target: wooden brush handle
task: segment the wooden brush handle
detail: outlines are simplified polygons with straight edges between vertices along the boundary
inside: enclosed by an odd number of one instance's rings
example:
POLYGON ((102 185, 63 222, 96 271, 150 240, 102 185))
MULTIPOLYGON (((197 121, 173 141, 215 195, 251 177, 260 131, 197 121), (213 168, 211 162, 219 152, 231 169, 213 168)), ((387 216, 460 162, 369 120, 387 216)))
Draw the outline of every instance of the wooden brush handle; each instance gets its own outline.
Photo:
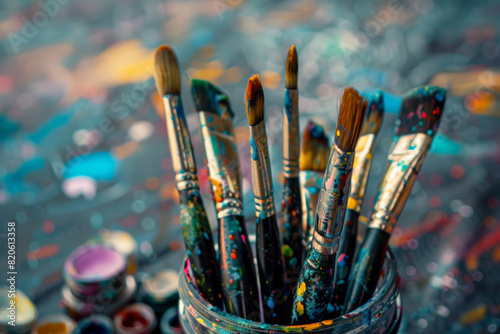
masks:
POLYGON ((353 210, 348 209, 345 214, 344 225, 341 236, 341 240, 337 254, 334 281, 333 303, 334 307, 332 318, 334 318, 341 315, 346 295, 349 277, 354 259, 356 247, 356 242, 358 230, 358 225, 359 213, 353 210))
POLYGON ((302 222, 302 211, 299 178, 291 178, 285 177, 283 191, 281 229, 282 251, 285 270, 285 294, 288 306, 287 318, 291 317, 292 297, 292 293, 295 288, 305 256, 304 251, 304 234, 302 222))
POLYGON ((318 322, 324 320, 333 288, 333 271, 336 254, 323 254, 319 253, 312 247, 308 253, 301 272, 294 297, 294 303, 292 313, 292 325, 300 325, 318 322))
POLYGON ((275 215, 263 218, 257 217, 257 228, 256 232, 257 244, 257 259, 259 275, 260 288, 261 292, 264 316, 264 322, 271 324, 283 324, 289 320, 285 318, 286 310, 284 288, 285 290, 284 277, 283 258, 282 258, 280 238, 275 215))
POLYGON ((222 292, 220 284, 220 277, 214 247, 211 229, 198 189, 186 189, 179 192, 180 199, 181 223, 187 252, 191 267, 199 290, 202 296, 210 303, 222 309, 222 292))
POLYGON ((227 216, 219 219, 219 240, 220 262, 222 288, 224 296, 224 300, 226 308, 226 312, 249 320, 260 321, 259 301, 257 284, 252 255, 243 216, 227 216))
POLYGON ((371 298, 377 286, 384 262, 390 236, 391 235, 381 229, 368 228, 366 235, 356 255, 356 260, 354 266, 353 271, 350 275, 346 301, 344 305, 344 313, 351 312, 363 304, 371 298))

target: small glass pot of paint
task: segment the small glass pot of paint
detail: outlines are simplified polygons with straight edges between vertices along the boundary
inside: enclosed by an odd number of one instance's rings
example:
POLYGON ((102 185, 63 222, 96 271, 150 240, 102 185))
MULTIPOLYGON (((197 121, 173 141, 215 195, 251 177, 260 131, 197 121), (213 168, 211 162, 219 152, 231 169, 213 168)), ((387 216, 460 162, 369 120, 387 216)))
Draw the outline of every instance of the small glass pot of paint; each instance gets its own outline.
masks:
POLYGON ((254 322, 231 315, 213 306, 203 299, 194 285, 186 270, 181 271, 179 279, 179 321, 184 332, 189 333, 292 333, 378 333, 397 333, 402 316, 401 301, 399 291, 399 277, 395 258, 390 248, 387 253, 383 269, 386 275, 379 280, 378 289, 374 297, 354 311, 350 313, 332 320, 327 320, 317 323, 292 326, 283 326, 254 322))
POLYGON ((101 245, 91 245, 87 244, 79 247, 67 258, 63 270, 65 284, 62 289, 62 300, 67 312, 72 318, 79 319, 94 313, 99 313, 111 315, 123 307, 135 297, 136 285, 134 277, 126 274, 126 259, 124 255, 112 247, 101 245))

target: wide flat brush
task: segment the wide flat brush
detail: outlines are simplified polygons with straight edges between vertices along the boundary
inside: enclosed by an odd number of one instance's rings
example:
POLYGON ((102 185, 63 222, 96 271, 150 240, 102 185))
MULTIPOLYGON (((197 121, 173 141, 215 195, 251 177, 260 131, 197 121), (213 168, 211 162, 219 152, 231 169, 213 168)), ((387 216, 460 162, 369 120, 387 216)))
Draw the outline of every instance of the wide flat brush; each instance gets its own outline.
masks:
POLYGON ((191 90, 196 109, 200 119, 202 136, 206 155, 210 181, 216 205, 216 209, 219 226, 219 244, 221 283, 227 312, 248 319, 259 321, 259 309, 257 283, 252 256, 245 225, 241 189, 241 174, 232 121, 234 115, 227 95, 214 85, 206 81, 193 79, 191 83, 191 90))
POLYGON ((314 219, 315 227, 310 247, 300 275, 294 301, 292 324, 304 324, 317 322, 323 320, 330 300, 333 287, 335 260, 344 219, 345 210, 349 190, 354 151, 360 132, 363 119, 363 99, 355 89, 350 87, 345 89, 341 103, 335 138, 331 151, 330 156, 322 186, 314 219))
POLYGON ((222 308, 222 294, 218 269, 210 225, 203 204, 199 188, 196 165, 189 133, 180 95, 180 82, 179 69, 176 56, 170 47, 164 45, 157 48, 155 55, 155 70, 154 74, 156 85, 159 95, 163 97, 166 124, 169 138, 170 150, 179 198, 180 216, 187 253, 198 289, 203 297, 215 306, 222 308))
POLYGON ((325 172, 328 162, 331 148, 329 139, 323 127, 312 120, 309 120, 303 133, 301 151, 299 161, 302 211, 302 221, 304 233, 304 237, 306 244, 306 251, 308 251, 315 227, 314 222, 314 216, 325 172))
POLYGON ((283 262, 280 238, 274 204, 273 187, 264 117, 264 97, 259 75, 254 75, 249 79, 246 92, 246 108, 250 132, 252 183, 255 200, 256 212, 256 242, 260 289, 263 304, 264 322, 272 324, 285 324, 289 320, 285 319, 286 309, 284 292, 285 288, 283 262))
POLYGON ((344 309, 346 313, 354 310, 371 298, 376 288, 381 272, 390 236, 399 217, 438 127, 440 118, 444 107, 446 92, 444 88, 433 86, 428 86, 420 88, 415 88, 404 95, 402 104, 397 122, 396 141, 389 155, 385 172, 379 188, 370 222, 364 239, 357 253, 353 270, 350 276, 344 309))
POLYGON ((341 236, 339 250, 337 254, 334 282, 334 286, 333 301, 334 311, 331 318, 341 315, 347 289, 348 280, 354 258, 356 246, 358 230, 358 221, 363 201, 377 136, 382 123, 384 109, 383 102, 383 91, 378 91, 365 101, 366 105, 365 117, 358 142, 355 149, 355 154, 351 179, 351 184, 346 213, 344 220, 344 225, 341 236))
POLYGON ((287 319, 289 319, 291 314, 292 300, 292 293, 295 287, 305 255, 303 242, 304 236, 302 222, 301 191, 299 181, 299 125, 297 80, 298 70, 298 61, 295 46, 292 45, 288 53, 286 64, 286 83, 284 105, 283 128, 283 153, 284 181, 282 197, 282 214, 280 227, 281 231, 282 249, 285 272, 285 293, 287 308, 287 319))

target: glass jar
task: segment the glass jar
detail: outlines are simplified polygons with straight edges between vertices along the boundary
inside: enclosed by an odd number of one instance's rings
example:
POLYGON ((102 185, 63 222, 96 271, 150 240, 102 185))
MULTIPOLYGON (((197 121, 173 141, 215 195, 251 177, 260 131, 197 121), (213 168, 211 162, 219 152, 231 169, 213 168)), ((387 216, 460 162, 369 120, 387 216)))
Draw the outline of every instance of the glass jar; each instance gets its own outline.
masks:
POLYGON ((399 277, 395 258, 390 248, 386 255, 383 271, 384 275, 379 281, 378 289, 373 298, 353 312, 332 320, 327 320, 314 324, 291 326, 283 326, 254 322, 231 315, 211 305, 200 296, 198 291, 192 283, 187 270, 182 270, 179 277, 179 319, 181 326, 186 333, 222 333, 226 334, 233 333, 287 333, 300 332, 325 333, 397 333, 402 315, 401 301, 399 293, 399 277))

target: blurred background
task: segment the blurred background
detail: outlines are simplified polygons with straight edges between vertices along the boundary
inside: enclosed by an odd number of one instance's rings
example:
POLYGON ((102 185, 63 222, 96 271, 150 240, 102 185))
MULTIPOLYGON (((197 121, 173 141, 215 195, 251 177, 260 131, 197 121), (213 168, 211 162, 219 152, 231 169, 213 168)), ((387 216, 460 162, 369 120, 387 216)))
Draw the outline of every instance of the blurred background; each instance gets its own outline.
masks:
MULTIPOLYGON (((265 91, 267 128, 270 144, 276 201, 280 201, 282 174, 281 136, 285 62, 288 49, 294 43, 298 51, 301 126, 310 118, 322 123, 333 138, 339 95, 348 84, 367 94, 381 88, 387 93, 385 118, 377 146, 362 214, 368 217, 391 143, 402 93, 415 86, 434 84, 448 88, 446 107, 438 133, 391 240, 400 270, 404 317, 401 333, 500 333, 500 263, 500 3, 496 1, 442 1, 422 0, 338 1, 204 0, 200 1, 2 0, 0 7, 0 220, 4 229, 9 220, 17 222, 17 287, 35 301, 41 315, 60 312, 61 266, 70 252, 104 228, 130 232, 138 242, 140 271, 149 271, 161 268, 179 269, 184 252, 175 187, 161 104, 152 79, 154 50, 161 44, 169 44, 176 51, 181 68, 188 77, 210 80, 229 93, 237 116, 235 124, 242 168, 246 210, 250 225, 254 211, 249 160, 248 126, 244 111, 244 93, 249 75, 260 73, 265 91)), ((182 80, 182 95, 194 146, 205 205, 216 229, 198 120, 194 112, 187 77, 182 80)), ((5 229, 0 244, 2 254, 7 254, 5 229)), ((7 262, 1 260, 0 271, 7 272, 7 262)))

